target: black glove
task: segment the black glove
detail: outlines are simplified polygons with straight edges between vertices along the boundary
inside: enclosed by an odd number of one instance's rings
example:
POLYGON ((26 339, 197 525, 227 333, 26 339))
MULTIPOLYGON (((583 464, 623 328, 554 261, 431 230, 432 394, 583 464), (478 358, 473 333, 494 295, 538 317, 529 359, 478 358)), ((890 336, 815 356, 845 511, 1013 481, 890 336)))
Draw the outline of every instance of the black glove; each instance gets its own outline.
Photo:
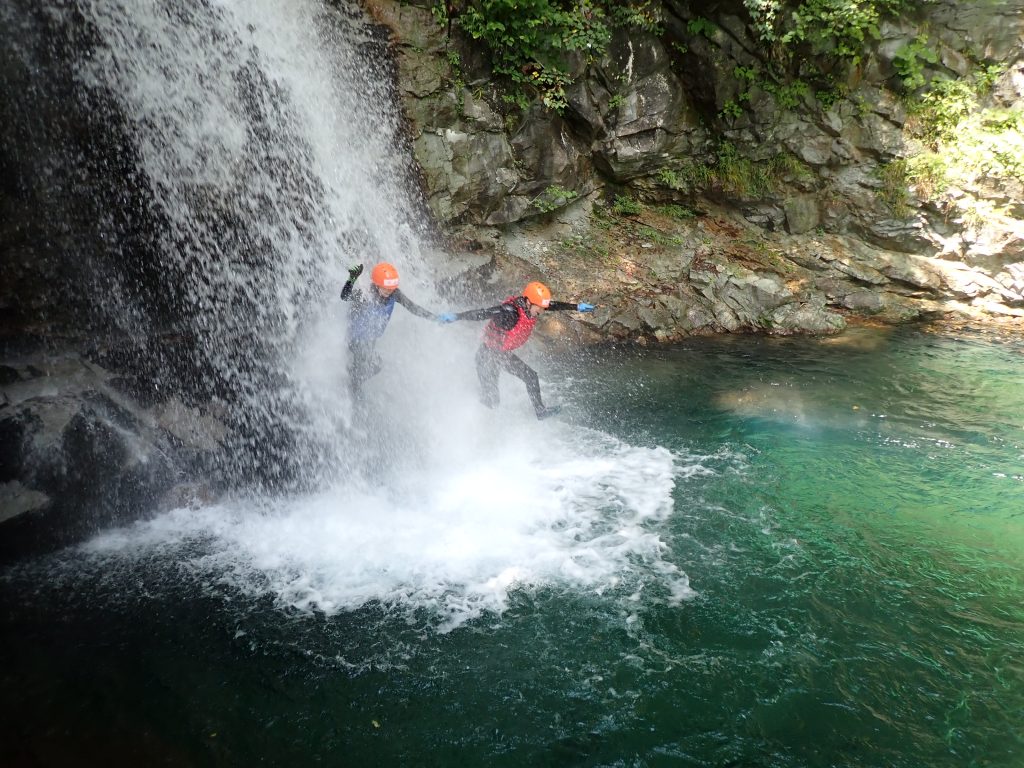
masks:
POLYGON ((349 269, 349 282, 354 282, 362 274, 363 270, 363 264, 359 264, 349 269))

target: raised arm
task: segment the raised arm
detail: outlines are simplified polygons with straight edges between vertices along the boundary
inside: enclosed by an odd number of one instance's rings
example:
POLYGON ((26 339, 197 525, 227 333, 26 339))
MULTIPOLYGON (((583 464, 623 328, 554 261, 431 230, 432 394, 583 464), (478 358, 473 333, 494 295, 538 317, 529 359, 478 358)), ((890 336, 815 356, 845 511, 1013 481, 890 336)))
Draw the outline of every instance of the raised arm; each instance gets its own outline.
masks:
POLYGON ((354 284, 363 271, 363 265, 359 264, 349 269, 349 278, 343 286, 340 295, 341 300, 349 300, 352 296, 354 284))

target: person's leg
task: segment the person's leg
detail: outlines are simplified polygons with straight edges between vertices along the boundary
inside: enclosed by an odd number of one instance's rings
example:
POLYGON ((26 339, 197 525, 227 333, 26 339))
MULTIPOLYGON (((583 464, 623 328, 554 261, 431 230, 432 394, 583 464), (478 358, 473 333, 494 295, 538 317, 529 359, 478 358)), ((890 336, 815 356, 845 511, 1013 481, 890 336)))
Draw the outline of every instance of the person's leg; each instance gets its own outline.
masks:
POLYGON ((480 384, 480 399, 482 404, 489 408, 496 408, 500 401, 500 395, 498 386, 499 368, 496 353, 485 345, 481 344, 476 355, 476 367, 480 384))
POLYGON ((500 357, 504 369, 524 382, 535 411, 539 417, 545 414, 546 410, 542 400, 538 374, 515 354, 505 353, 500 357))
POLYGON ((377 374, 381 368, 381 363, 375 353, 373 343, 363 342, 354 342, 349 345, 349 382, 352 395, 359 395, 366 380, 377 374))

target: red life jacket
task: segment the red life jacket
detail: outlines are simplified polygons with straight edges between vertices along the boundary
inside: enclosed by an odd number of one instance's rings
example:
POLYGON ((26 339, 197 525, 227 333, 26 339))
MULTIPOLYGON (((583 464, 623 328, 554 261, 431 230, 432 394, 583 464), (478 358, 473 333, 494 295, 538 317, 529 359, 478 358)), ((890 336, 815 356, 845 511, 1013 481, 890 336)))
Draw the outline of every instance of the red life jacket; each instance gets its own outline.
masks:
POLYGON ((518 317, 516 324, 509 330, 503 329, 492 320, 486 325, 483 343, 490 349, 501 351, 509 351, 519 348, 527 341, 536 323, 536 318, 531 317, 527 309, 523 308, 523 302, 516 301, 522 297, 516 296, 511 296, 502 303, 511 304, 517 309, 518 317))

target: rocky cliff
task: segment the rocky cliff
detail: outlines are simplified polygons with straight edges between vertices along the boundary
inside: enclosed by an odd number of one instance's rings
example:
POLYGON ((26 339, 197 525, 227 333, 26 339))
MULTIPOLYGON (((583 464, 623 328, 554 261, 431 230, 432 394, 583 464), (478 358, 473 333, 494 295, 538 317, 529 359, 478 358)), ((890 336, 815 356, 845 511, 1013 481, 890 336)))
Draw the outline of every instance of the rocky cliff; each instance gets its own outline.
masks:
POLYGON ((429 206, 459 246, 493 255, 509 288, 527 274, 545 278, 561 296, 590 297, 603 307, 587 324, 595 336, 664 340, 708 332, 830 333, 861 320, 895 323, 931 317, 959 317, 1016 323, 1024 316, 1024 211, 1021 196, 1024 1, 1005 0, 967 5, 949 0, 921 4, 914 17, 889 18, 856 64, 840 67, 823 57, 811 62, 829 77, 772 77, 772 51, 760 39, 742 2, 663 2, 657 31, 617 30, 603 55, 589 62, 576 56, 563 110, 554 112, 535 97, 524 106, 510 106, 506 86, 492 75, 486 50, 454 21, 447 29, 435 20, 430 4, 366 0, 367 11, 391 30, 399 64, 398 82, 429 206))

